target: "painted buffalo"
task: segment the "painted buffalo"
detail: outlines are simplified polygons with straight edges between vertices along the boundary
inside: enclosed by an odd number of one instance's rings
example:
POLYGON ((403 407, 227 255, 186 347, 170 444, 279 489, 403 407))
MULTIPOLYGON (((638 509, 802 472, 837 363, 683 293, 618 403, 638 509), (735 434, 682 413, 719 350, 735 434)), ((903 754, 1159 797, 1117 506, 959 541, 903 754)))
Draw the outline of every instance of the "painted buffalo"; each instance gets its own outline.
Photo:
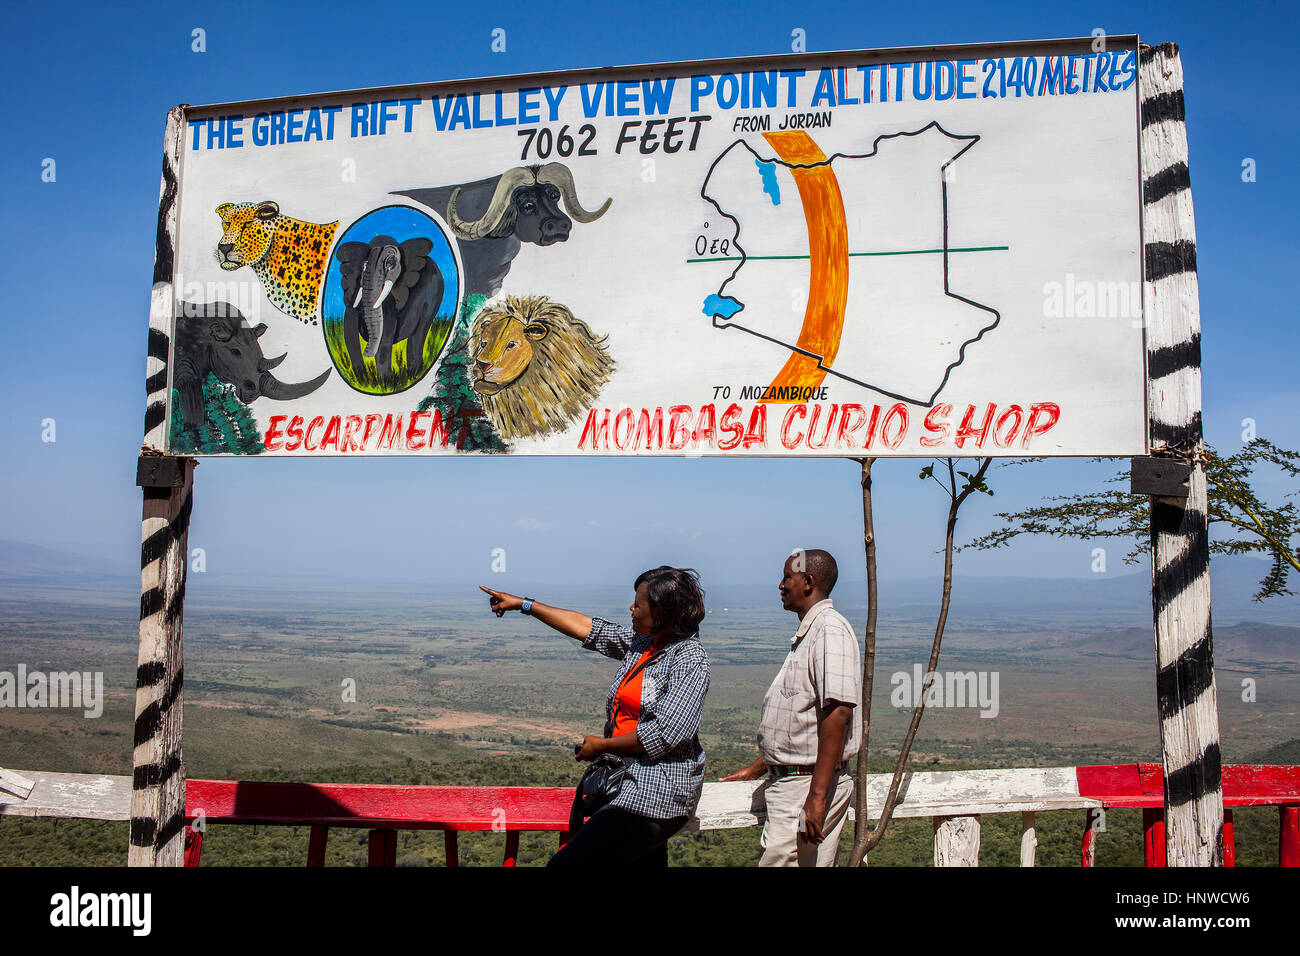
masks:
POLYGON ((495 296, 524 242, 545 246, 567 240, 574 221, 586 224, 602 217, 613 201, 608 197, 600 207, 590 212, 579 203, 571 170, 561 163, 515 167, 500 175, 469 183, 397 192, 438 211, 456 235, 465 271, 465 293, 495 296))
POLYGON ((184 425, 198 428, 205 420, 203 382, 210 371, 221 382, 234 386, 238 400, 247 405, 260 397, 284 401, 300 398, 318 389, 329 376, 329 369, 308 382, 289 384, 279 381, 271 372, 287 355, 267 359, 258 340, 268 328, 264 323, 251 328, 238 308, 223 302, 196 304, 181 302, 176 323, 176 351, 173 386, 179 393, 184 425))

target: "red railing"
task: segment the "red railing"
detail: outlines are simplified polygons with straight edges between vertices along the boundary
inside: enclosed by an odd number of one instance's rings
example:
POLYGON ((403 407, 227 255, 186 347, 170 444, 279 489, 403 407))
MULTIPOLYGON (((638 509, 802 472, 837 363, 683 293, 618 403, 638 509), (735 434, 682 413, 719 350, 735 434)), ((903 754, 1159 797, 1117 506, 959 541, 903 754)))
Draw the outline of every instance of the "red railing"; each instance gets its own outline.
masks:
MULTIPOLYGON (((423 786, 247 782, 190 779, 187 783, 186 823, 201 819, 207 824, 311 826, 307 866, 323 866, 330 827, 369 829, 369 866, 395 866, 398 830, 443 830, 447 866, 458 866, 457 833, 464 831, 498 831, 507 834, 503 866, 515 866, 520 832, 556 832, 564 845, 573 792, 572 788, 423 786)), ((1278 862, 1282 866, 1300 866, 1300 766, 1224 766, 1223 771, 1225 865, 1235 863, 1231 807, 1273 805, 1279 808, 1278 862)), ((1163 773, 1158 763, 1076 767, 1079 797, 1100 802, 1100 807, 1143 808, 1146 866, 1165 865, 1163 773)), ((1088 809, 1082 848, 1082 866, 1092 866, 1098 807, 1088 809)), ((198 866, 202 847, 202 833, 187 826, 185 866, 198 866)), ((983 812, 998 813, 996 802, 983 812)))
MULTIPOLYGON (((1300 766, 1229 765, 1222 768, 1224 813, 1224 865, 1235 866, 1235 840, 1231 807, 1276 805, 1279 812, 1278 866, 1300 866, 1300 766)), ((1143 808, 1144 856, 1147 867, 1162 867, 1166 865, 1163 771, 1160 764, 1141 763, 1076 768, 1081 796, 1100 799, 1105 807, 1143 808)), ((1085 825, 1080 864, 1091 867, 1095 845, 1095 810, 1090 810, 1085 825)))
MULTIPOLYGON (((561 846, 566 839, 573 788, 279 783, 235 781, 189 780, 186 785, 186 824, 202 816, 205 823, 311 826, 307 866, 323 866, 330 827, 369 828, 369 866, 395 866, 398 830, 444 830, 446 861, 448 867, 458 866, 457 834, 462 831, 499 831, 507 834, 503 866, 514 867, 520 832, 559 831, 561 846)), ((185 866, 197 866, 201 855, 202 833, 187 825, 185 866)))

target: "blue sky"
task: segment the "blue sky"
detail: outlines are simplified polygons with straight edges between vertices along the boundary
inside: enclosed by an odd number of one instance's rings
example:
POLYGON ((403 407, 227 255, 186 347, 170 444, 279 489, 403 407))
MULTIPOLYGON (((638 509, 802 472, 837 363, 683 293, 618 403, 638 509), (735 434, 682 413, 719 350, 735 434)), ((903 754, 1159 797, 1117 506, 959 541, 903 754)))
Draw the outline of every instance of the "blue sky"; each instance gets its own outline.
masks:
MULTIPOLYGON (((392 7, 321 3, 185 5, 179 4, 26 6, 8 11, 0 163, 6 226, 0 236, 11 322, 2 354, 4 538, 65 548, 130 566, 138 554, 140 493, 133 483, 144 406, 143 371, 164 116, 169 106, 556 69, 789 52, 792 29, 804 29, 809 51, 1090 35, 1095 28, 1181 44, 1185 75, 1203 326, 1207 439, 1227 450, 1241 444, 1241 420, 1253 417, 1260 434, 1295 448, 1297 310, 1294 304, 1297 116, 1289 75, 1298 14, 1283 3, 1232 7, 1172 3, 867 5, 856 3, 469 4, 392 7), (491 52, 492 30, 506 29, 506 53, 491 52), (57 442, 40 441, 45 418, 56 420, 57 442), (195 27, 206 31, 206 53, 190 50, 195 27), (56 160, 57 181, 41 182, 44 159, 56 160), (1242 183, 1242 161, 1256 162, 1257 182, 1242 183)), ((694 565, 708 582, 775 584, 782 557, 794 546, 827 547, 851 570, 861 563, 861 512, 856 463, 840 460, 204 460, 197 472, 191 545, 205 547, 209 575, 278 574, 463 583, 476 577, 532 592, 559 581, 618 582, 658 563, 694 565), (414 530, 401 541, 379 540, 339 522, 340 505, 365 485, 385 499, 426 501, 414 530), (488 575, 492 548, 506 548, 508 574, 488 575)), ((885 461, 876 464, 880 558, 885 576, 936 574, 946 499, 916 478, 922 461, 885 461)), ((967 537, 992 527, 992 511, 1095 485, 1114 467, 1059 461, 992 472, 997 498, 972 500, 960 532, 967 537)), ((1091 544, 1027 540, 1005 552, 959 555, 959 573, 1087 576, 1091 544)), ((1124 570, 1112 548, 1111 573, 1124 570)))

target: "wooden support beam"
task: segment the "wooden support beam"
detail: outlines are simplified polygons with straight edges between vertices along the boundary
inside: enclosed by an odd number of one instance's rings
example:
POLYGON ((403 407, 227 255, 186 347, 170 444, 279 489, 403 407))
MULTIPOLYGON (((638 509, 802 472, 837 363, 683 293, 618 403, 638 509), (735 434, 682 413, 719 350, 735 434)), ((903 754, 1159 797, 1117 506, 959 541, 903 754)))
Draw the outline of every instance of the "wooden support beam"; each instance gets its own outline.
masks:
POLYGON ((396 867, 397 831, 389 829, 371 829, 369 833, 369 848, 368 867, 396 867))
POLYGON ((1146 867, 1165 867, 1167 858, 1166 853, 1166 833, 1164 812, 1162 808, 1147 807, 1143 809, 1144 849, 1144 859, 1146 867))
POLYGON ((1288 867, 1300 867, 1300 805, 1279 805, 1279 831, 1278 852, 1279 866, 1288 867))
POLYGON ((1207 491, 1202 424, 1200 329, 1195 230, 1189 172, 1181 64, 1177 45, 1168 43, 1139 52, 1140 152, 1143 179, 1144 315, 1147 348, 1149 432, 1151 455, 1179 460, 1190 466, 1186 494, 1151 497, 1152 590, 1157 672, 1157 691, 1164 765, 1167 859, 1170 866, 1215 866, 1223 864, 1223 804, 1218 717, 1211 633, 1207 491))
POLYGON ((329 832, 329 827, 321 825, 312 825, 310 834, 307 867, 323 867, 325 862, 325 856, 329 832))
POLYGON ((70 774, 25 770, 21 774, 32 779, 34 786, 28 797, 23 799, 0 791, 0 816, 9 815, 36 817, 130 821, 131 777, 123 775, 70 774))
POLYGON ((447 868, 455 868, 459 867, 458 849, 458 838, 457 831, 448 829, 444 831, 444 841, 446 861, 447 868))
POLYGON ((1100 830, 1104 816, 1104 808, 1094 807, 1086 810, 1085 825, 1081 850, 1081 866, 1086 868, 1095 866, 1096 835, 1100 830))
POLYGON ((964 867, 974 867, 978 865, 980 842, 980 816, 961 816, 959 817, 933 817, 934 833, 934 866, 939 867, 959 866, 964 867))
POLYGON ((25 800, 29 797, 35 785, 34 781, 15 772, 0 768, 0 791, 20 798, 25 800))
MULTIPOLYGON (((1021 768, 1013 769, 904 773, 893 819, 978 815, 986 812, 1015 813, 1084 808, 1102 805, 1099 799, 1081 795, 1076 768, 1021 768)), ((724 783, 706 782, 693 819, 684 827, 686 831, 754 826, 763 822, 765 814, 760 781, 724 783)), ((878 773, 866 777, 867 806, 874 815, 883 807, 893 773, 878 773)))
POLYGON ((180 459, 181 483, 143 489, 140 620, 136 686, 130 837, 128 866, 179 866, 183 865, 186 800, 182 755, 183 672, 182 618, 187 565, 188 527, 192 504, 194 459, 180 459))
POLYGON ((1224 850, 1224 867, 1235 867, 1235 838, 1232 809, 1225 809, 1224 814, 1223 844, 1224 850))
POLYGON ((503 862, 503 866, 512 868, 516 867, 520 837, 519 831, 507 831, 503 862))
POLYGON ((196 830, 191 827, 185 826, 184 867, 198 867, 200 863, 204 833, 200 830, 196 830))
POLYGON ((1037 841, 1036 830, 1035 813, 1031 811, 1021 813, 1021 824, 1020 863, 1022 867, 1035 867, 1037 841))

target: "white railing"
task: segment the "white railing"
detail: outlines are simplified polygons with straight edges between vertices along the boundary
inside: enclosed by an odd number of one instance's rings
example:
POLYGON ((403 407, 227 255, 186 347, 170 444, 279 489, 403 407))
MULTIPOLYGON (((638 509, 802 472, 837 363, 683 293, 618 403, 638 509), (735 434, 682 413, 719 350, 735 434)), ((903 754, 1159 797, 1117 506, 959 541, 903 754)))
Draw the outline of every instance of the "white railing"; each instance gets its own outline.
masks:
MULTIPOLYGON (((1020 864, 1033 867, 1037 845, 1035 815, 1038 811, 1086 810, 1081 842, 1081 863, 1090 867, 1102 810, 1108 806, 1142 808, 1146 865, 1163 867, 1165 842, 1162 772, 1159 764, 1126 764, 1105 766, 914 772, 903 775, 893 819, 928 817, 934 821, 934 865, 939 866, 977 866, 982 815, 1020 813, 1020 864)), ((212 822, 312 826, 313 838, 308 866, 322 865, 328 828, 340 826, 371 829, 373 865, 390 865, 396 830, 444 829, 450 865, 456 865, 456 832, 499 828, 500 821, 486 816, 483 790, 511 803, 527 822, 507 832, 506 865, 513 865, 521 831, 548 831, 565 835, 571 791, 564 788, 492 787, 426 787, 403 785, 288 784, 194 780, 193 786, 219 802, 221 793, 242 795, 223 809, 210 806, 205 816, 212 822), (332 800, 327 820, 318 809, 322 792, 332 800)), ((127 776, 0 770, 0 815, 130 820, 132 779, 127 776)), ((1277 806, 1279 814, 1279 865, 1300 867, 1300 766, 1224 766, 1223 771, 1224 802, 1230 806, 1277 806)), ((759 826, 765 819, 761 781, 704 784, 702 798, 687 830, 715 830, 759 826)), ((872 819, 879 817, 891 780, 890 774, 871 774, 867 780, 867 805, 872 819)), ((1224 857, 1229 866, 1235 857, 1230 809, 1225 812, 1224 857)), ((198 865, 202 834, 191 834, 187 846, 187 865, 198 865)))
MULTIPOLYGON (((909 773, 904 775, 893 817, 899 819, 926 817, 935 818, 934 859, 937 866, 977 866, 982 814, 1020 812, 1022 821, 1021 864, 1032 867, 1036 846, 1034 814, 1038 811, 1101 807, 1102 801, 1079 796, 1074 768, 1050 768, 909 773)), ((118 820, 130 820, 131 777, 123 775, 72 774, 25 770, 4 772, 0 779, 0 815, 118 820)), ((695 817, 687 826, 688 830, 729 829, 762 825, 765 816, 759 781, 728 783, 706 783, 695 817)), ((878 811, 883 805, 891 779, 887 773, 868 776, 868 807, 878 811)))

